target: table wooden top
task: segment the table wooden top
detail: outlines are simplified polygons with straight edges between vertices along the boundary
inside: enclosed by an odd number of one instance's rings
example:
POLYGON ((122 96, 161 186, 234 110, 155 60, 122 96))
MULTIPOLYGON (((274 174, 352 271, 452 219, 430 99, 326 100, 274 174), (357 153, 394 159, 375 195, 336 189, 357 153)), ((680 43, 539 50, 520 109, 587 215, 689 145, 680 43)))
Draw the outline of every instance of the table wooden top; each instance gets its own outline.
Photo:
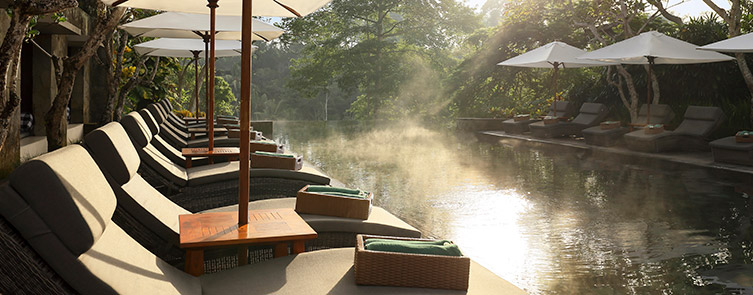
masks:
POLYGON ((180 231, 180 248, 199 248, 215 246, 222 246, 244 244, 267 243, 313 239, 317 237, 317 233, 291 208, 280 208, 282 209, 249 210, 249 220, 247 225, 239 227, 237 221, 238 211, 179 215, 180 231))
POLYGON ((214 147, 211 153, 208 148, 204 147, 205 148, 182 148, 182 155, 185 156, 197 157, 216 156, 234 156, 240 155, 240 148, 236 147, 214 147))
POLYGON ((192 117, 184 117, 183 120, 186 121, 191 121, 206 120, 206 117, 198 117, 200 118, 192 117))
MULTIPOLYGON (((207 133, 208 130, 205 128, 188 128, 188 133, 207 133)), ((215 133, 223 132, 227 132, 227 129, 225 128, 219 127, 215 127, 214 130, 215 133)))

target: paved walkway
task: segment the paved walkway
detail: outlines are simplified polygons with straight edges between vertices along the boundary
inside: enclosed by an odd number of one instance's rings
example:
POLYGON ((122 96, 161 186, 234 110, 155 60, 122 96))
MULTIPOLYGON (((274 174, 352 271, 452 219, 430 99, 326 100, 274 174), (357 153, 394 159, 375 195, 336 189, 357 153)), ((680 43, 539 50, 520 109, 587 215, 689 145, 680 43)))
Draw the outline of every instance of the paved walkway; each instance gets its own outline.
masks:
POLYGON ((508 134, 503 131, 479 131, 476 135, 479 140, 492 142, 499 141, 503 142, 522 143, 532 146, 553 146, 562 147, 589 152, 592 156, 608 158, 609 157, 619 156, 623 158, 627 161, 640 162, 645 163, 650 161, 659 160, 671 163, 687 165, 720 170, 737 174, 745 174, 749 176, 753 176, 753 167, 749 166, 738 165, 714 162, 713 157, 711 152, 683 152, 649 153, 639 152, 630 150, 623 146, 604 147, 600 146, 589 145, 581 138, 552 138, 548 139, 536 138, 529 135, 508 134))

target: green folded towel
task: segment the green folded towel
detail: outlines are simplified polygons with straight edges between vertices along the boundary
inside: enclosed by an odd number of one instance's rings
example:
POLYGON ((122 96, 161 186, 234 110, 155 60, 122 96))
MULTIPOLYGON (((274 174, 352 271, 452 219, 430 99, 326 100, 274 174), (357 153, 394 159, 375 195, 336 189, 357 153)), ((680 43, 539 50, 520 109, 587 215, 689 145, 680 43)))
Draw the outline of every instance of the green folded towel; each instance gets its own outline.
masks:
POLYGON ((366 247, 367 250, 378 251, 418 254, 452 256, 464 256, 456 244, 446 243, 442 245, 437 245, 430 243, 417 243, 414 241, 386 240, 388 241, 378 241, 369 243, 366 247))
MULTIPOLYGON (((439 245, 441 246, 447 244, 445 243, 449 243, 451 244, 452 242, 448 240, 431 240, 427 241, 417 240, 407 240, 409 241, 402 240, 398 240, 401 242, 418 244, 433 245, 439 245)), ((364 245, 367 246, 372 243, 379 242, 379 243, 386 242, 392 242, 397 240, 391 239, 373 238, 369 238, 364 241, 364 245)))
POLYGON ((326 195, 344 197, 353 198, 364 199, 368 196, 367 195, 357 194, 350 194, 335 192, 318 192, 318 194, 322 194, 326 195))
POLYGON ((746 137, 752 135, 753 135, 753 132, 751 131, 740 131, 735 135, 740 136, 742 136, 746 137))
POLYGON ((257 151, 253 153, 259 155, 271 156, 280 157, 291 158, 295 158, 295 156, 290 154, 285 154, 266 152, 261 151, 257 151))
POLYGON ((352 189, 339 187, 335 187, 322 185, 309 185, 307 189, 308 192, 335 192, 349 194, 361 194, 362 192, 361 190, 357 189, 352 189))

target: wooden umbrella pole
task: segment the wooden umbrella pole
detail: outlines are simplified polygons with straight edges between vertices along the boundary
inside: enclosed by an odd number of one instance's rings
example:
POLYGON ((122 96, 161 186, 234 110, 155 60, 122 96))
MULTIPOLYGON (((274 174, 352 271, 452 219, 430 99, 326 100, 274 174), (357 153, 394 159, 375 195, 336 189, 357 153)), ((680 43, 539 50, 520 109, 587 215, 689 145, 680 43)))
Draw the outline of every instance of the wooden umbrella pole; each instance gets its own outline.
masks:
POLYGON ((239 178, 239 209, 238 216, 239 226, 247 225, 248 221, 248 209, 250 177, 250 109, 251 87, 252 79, 251 75, 252 65, 252 0, 243 0, 242 13, 242 22, 241 43, 242 47, 241 64, 240 121, 240 159, 239 163, 240 167, 239 178))
POLYGON ((651 56, 647 56, 648 62, 649 62, 648 71, 647 92, 647 119, 646 124, 649 125, 650 123, 651 115, 652 93, 652 68, 654 64, 655 57, 651 56))
POLYGON ((210 49, 209 72, 210 74, 207 91, 209 92, 209 99, 206 120, 207 120, 208 146, 209 152, 213 151, 214 143, 214 124, 213 120, 214 116, 215 81, 215 56, 216 12, 217 4, 218 0, 208 0, 208 6, 210 9, 210 49))
POLYGON ((197 119, 198 118, 199 110, 199 79, 198 62, 200 51, 192 51, 192 52, 194 56, 195 78, 195 95, 196 111, 195 115, 197 119))
MULTIPOLYGON (((204 52, 205 58, 205 69, 204 73, 205 77, 205 112, 208 112, 209 106, 209 93, 208 89, 209 77, 209 69, 208 65, 209 57, 210 49, 209 51, 210 42, 210 38, 208 33, 203 33, 202 37, 205 44, 205 48, 204 52)), ((206 115, 205 113, 206 129, 209 129, 209 125, 214 123, 211 121, 206 119, 206 115)))

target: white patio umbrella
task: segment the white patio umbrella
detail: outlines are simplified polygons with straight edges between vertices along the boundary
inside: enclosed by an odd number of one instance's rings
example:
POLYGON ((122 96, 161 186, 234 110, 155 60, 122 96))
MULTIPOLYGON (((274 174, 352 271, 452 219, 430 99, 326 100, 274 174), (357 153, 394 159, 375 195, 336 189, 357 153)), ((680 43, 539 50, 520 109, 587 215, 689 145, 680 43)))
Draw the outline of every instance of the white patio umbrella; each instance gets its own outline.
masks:
MULTIPOLYGON (((281 17, 299 17, 309 14, 329 2, 331 0, 253 0, 253 15, 258 16, 281 17)), ((124 6, 145 9, 193 13, 207 13, 208 1, 204 0, 103 0, 103 3, 113 6, 124 6)), ((218 15, 243 15, 243 3, 252 4, 249 0, 223 0, 219 2, 220 6, 215 9, 218 15)))
MULTIPOLYGON (((651 80, 652 68, 654 64, 692 64, 718 62, 733 60, 733 58, 729 56, 714 52, 706 52, 696 50, 697 46, 693 44, 674 38, 665 35, 655 31, 650 31, 622 41, 588 53, 583 55, 579 59, 618 63, 623 64, 649 64, 648 79, 651 80)), ((650 108, 652 101, 651 96, 652 92, 651 85, 649 81, 648 86, 647 103, 648 117, 650 121, 650 108)))
MULTIPOLYGON (((137 44, 133 47, 139 54, 155 56, 176 57, 187 58, 194 57, 193 52, 204 52, 204 45, 203 41, 196 39, 166 38, 157 39, 137 44)), ((216 44, 215 53, 215 57, 241 56, 241 42, 236 40, 218 40, 216 44)))
MULTIPOLYGON (((120 26, 120 27, 131 35, 145 37, 186 38, 201 38, 205 45, 203 50, 206 60, 210 59, 210 46, 211 40, 210 36, 214 35, 217 40, 241 40, 241 16, 216 16, 214 34, 209 33, 212 29, 210 22, 211 15, 202 14, 175 12, 167 12, 137 20, 120 26)), ((253 40, 262 40, 267 41, 279 37, 284 30, 253 18, 253 40)), ((206 70, 205 74, 209 91, 206 92, 207 114, 213 114, 214 98, 214 70, 210 65, 206 70), (209 104, 213 107, 210 112, 209 104)), ((212 120, 207 120, 207 128, 212 130, 212 120)), ((198 111, 198 93, 197 95, 197 113, 198 111)), ((214 135, 210 136, 212 144, 214 135)), ((193 55, 198 58, 197 52, 193 55)), ((214 145, 210 144, 210 150, 214 145)))
MULTIPOLYGON (((574 68, 600 66, 607 66, 613 63, 576 59, 587 52, 563 42, 555 41, 499 63, 496 65, 507 66, 537 68, 549 68, 553 69, 553 90, 555 94, 553 106, 557 100, 557 83, 558 71, 560 67, 565 68, 574 68)), ((553 108, 555 117, 556 115, 556 108, 553 108)))
MULTIPOLYGON (((183 13, 179 12, 167 12, 141 19, 121 25, 120 28, 134 36, 147 37, 188 38, 204 38, 204 36, 209 36, 210 26, 210 16, 207 14, 183 13)), ((241 17, 237 15, 233 16, 220 15, 216 17, 216 28, 215 36, 217 40, 241 40, 241 17)), ((253 40, 258 40, 269 41, 278 37, 284 33, 284 30, 275 26, 253 18, 253 40)))
MULTIPOLYGON (((242 23, 241 40, 242 44, 241 67, 241 95, 240 128, 241 126, 239 173, 239 214, 238 218, 239 226, 248 225, 248 210, 250 171, 250 113, 251 75, 252 61, 251 56, 253 32, 252 16, 261 16, 299 17, 313 12, 331 0, 223 0, 221 8, 216 0, 102 0, 106 4, 114 6, 118 5, 146 9, 195 13, 206 13, 206 7, 210 7, 210 50, 214 50, 215 19, 217 13, 224 15, 242 15, 242 23)), ((213 51, 210 57, 210 71, 214 72, 213 51)), ((213 135, 213 124, 210 124, 209 136, 213 135)), ((207 115, 212 115, 210 108, 207 115)), ((210 80, 212 87, 214 81, 210 80)))
POLYGON ((713 43, 697 48, 698 50, 702 50, 722 52, 745 53, 753 53, 753 32, 748 34, 742 35, 731 38, 717 42, 713 43))
MULTIPOLYGON (((166 38, 160 38, 135 45, 134 49, 140 54, 144 55, 186 58, 194 57, 195 77, 195 88, 196 112, 198 115, 199 109, 198 85, 199 80, 198 69, 198 60, 200 55, 205 49, 205 45, 202 40, 194 39, 166 38)), ((240 56, 241 52, 241 45, 240 41, 234 40, 218 40, 216 44, 216 57, 240 56)), ((205 103, 209 104, 208 98, 205 103)))

